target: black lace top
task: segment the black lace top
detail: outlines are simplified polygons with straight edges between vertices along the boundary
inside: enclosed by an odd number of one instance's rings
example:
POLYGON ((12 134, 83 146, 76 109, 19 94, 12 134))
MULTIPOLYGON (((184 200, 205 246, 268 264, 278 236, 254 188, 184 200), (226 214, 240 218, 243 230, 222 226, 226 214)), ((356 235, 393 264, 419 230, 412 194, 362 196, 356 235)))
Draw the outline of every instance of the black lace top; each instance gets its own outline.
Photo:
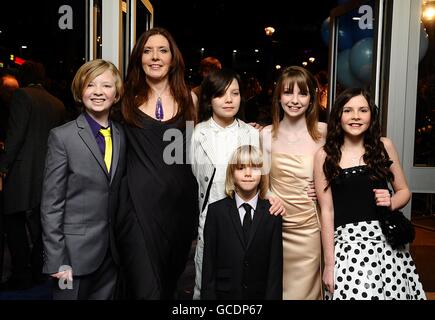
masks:
POLYGON ((376 209, 376 205, 373 188, 387 188, 387 182, 375 182, 370 179, 369 168, 365 165, 341 169, 340 175, 332 181, 331 186, 334 208, 334 228, 350 223, 356 223, 361 221, 378 220, 376 209))

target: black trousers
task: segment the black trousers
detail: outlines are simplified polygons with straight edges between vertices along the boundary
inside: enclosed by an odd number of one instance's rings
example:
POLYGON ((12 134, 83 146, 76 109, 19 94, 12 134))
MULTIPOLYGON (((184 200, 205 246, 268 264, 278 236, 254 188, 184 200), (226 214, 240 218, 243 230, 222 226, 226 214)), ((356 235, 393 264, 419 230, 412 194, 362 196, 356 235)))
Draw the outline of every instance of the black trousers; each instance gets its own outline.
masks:
POLYGON ((12 214, 4 215, 5 230, 7 237, 7 242, 11 256, 12 268, 12 277, 19 281, 39 280, 42 275, 42 267, 43 263, 42 252, 42 230, 41 226, 39 206, 37 208, 23 212, 19 212, 12 214))
POLYGON ((110 249, 108 249, 107 253, 102 263, 98 269, 89 275, 79 276, 74 276, 74 269, 73 272, 73 278, 72 289, 68 289, 63 286, 63 290, 59 284, 59 279, 53 277, 53 300, 111 300, 114 298, 115 286, 116 286, 118 269, 113 260, 110 249))

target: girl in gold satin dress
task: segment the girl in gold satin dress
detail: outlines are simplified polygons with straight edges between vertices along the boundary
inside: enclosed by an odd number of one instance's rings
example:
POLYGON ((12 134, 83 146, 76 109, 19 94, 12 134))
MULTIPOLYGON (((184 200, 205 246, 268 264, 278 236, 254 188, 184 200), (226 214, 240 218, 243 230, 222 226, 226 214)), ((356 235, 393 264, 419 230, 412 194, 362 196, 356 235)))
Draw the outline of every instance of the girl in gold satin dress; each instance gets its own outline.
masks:
POLYGON ((266 161, 270 169, 269 176, 270 191, 281 199, 286 209, 286 213, 283 217, 283 299, 292 300, 311 300, 322 299, 321 256, 321 242, 319 216, 320 213, 313 192, 313 158, 317 150, 323 146, 326 134, 326 124, 318 122, 317 82, 311 73, 302 67, 294 66, 285 69, 279 79, 274 92, 272 110, 273 123, 262 130, 261 135, 262 146, 266 161))

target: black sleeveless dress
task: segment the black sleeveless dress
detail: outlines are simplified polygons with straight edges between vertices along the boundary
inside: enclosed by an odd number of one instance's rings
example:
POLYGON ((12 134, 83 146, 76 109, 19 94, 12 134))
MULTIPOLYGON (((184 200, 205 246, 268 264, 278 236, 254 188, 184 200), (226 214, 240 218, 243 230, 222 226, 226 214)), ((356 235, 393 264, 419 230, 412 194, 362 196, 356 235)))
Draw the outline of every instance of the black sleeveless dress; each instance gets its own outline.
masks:
POLYGON ((144 299, 173 299, 178 279, 185 267, 192 241, 195 237, 198 221, 198 186, 190 165, 186 160, 186 129, 178 129, 179 121, 184 121, 181 117, 174 121, 162 122, 142 114, 143 128, 124 126, 128 143, 126 176, 122 185, 119 215, 115 226, 121 261, 121 275, 125 282, 127 294, 123 298, 144 299))
POLYGON ((334 221, 335 229, 334 238, 335 248, 334 293, 325 292, 325 299, 370 299, 375 300, 394 299, 409 300, 426 298, 413 261, 407 249, 394 250, 386 241, 379 224, 373 189, 375 185, 379 188, 387 188, 387 182, 374 184, 370 177, 368 167, 364 165, 341 170, 340 176, 330 183, 334 206, 334 221))

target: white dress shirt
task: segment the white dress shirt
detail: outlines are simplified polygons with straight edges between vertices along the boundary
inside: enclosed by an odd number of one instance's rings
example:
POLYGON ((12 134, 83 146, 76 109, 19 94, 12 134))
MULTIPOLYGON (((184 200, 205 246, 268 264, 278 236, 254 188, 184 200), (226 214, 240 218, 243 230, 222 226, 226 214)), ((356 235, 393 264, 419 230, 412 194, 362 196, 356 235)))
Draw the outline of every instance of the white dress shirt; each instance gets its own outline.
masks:
POLYGON ((215 165, 216 171, 210 191, 208 202, 209 204, 222 199, 226 197, 225 192, 225 186, 226 170, 231 156, 238 146, 238 142, 237 135, 240 133, 238 121, 236 118, 233 123, 224 128, 220 126, 210 117, 210 123, 213 133, 210 137, 213 141, 213 145, 215 146, 216 154, 216 161, 215 165))

